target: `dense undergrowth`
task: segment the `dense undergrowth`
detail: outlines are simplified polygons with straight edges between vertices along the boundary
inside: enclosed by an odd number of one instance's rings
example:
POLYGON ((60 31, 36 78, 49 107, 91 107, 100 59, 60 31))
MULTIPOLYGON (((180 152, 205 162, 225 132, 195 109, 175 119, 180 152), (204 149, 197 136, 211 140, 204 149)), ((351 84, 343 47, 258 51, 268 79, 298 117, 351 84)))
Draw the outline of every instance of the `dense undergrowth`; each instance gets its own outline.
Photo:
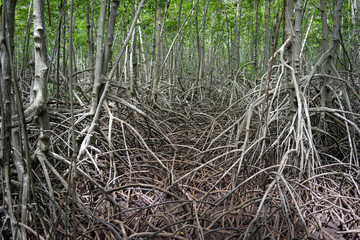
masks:
MULTIPOLYGON (((172 99, 165 101, 166 91, 158 100, 159 104, 151 107, 146 101, 145 92, 138 92, 135 98, 115 98, 115 91, 104 104, 100 119, 85 153, 77 163, 76 198, 74 202, 69 174, 71 170, 71 148, 68 144, 70 136, 70 114, 65 105, 56 107, 55 102, 50 103, 50 118, 52 133, 50 154, 44 159, 34 159, 34 203, 30 210, 33 221, 28 227, 34 238, 47 239, 62 239, 70 237, 78 239, 341 239, 359 239, 360 233, 359 147, 359 101, 356 84, 344 88, 333 78, 334 99, 329 107, 320 107, 319 92, 322 82, 314 77, 310 84, 305 77, 298 82, 299 100, 296 110, 290 109, 288 87, 284 82, 283 69, 280 65, 274 67, 272 76, 267 84, 265 75, 262 82, 251 86, 242 78, 218 80, 219 87, 202 91, 192 88, 187 92, 174 90, 172 99), (345 89, 351 101, 351 111, 345 106, 344 93, 345 89)), ((78 145, 82 142, 91 119, 84 116, 87 110, 77 104, 75 122, 78 145)), ((31 137, 36 140, 36 130, 31 137)))

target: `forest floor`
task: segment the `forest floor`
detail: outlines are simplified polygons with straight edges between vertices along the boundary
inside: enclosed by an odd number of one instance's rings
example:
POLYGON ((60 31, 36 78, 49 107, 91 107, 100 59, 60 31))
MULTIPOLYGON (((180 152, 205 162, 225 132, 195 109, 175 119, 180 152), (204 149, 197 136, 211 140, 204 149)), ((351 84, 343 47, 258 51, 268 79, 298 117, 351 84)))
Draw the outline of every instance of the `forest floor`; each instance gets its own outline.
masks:
MULTIPOLYGON (((71 225, 76 227, 77 239, 265 239, 360 239, 360 210, 357 185, 359 181, 356 177, 348 179, 350 175, 343 172, 340 165, 326 165, 327 171, 309 179, 301 176, 297 170, 290 167, 285 169, 280 176, 276 174, 280 160, 276 151, 270 149, 255 161, 246 161, 259 150, 253 149, 242 155, 241 146, 244 142, 245 133, 238 134, 236 122, 246 110, 245 106, 237 105, 230 107, 210 102, 195 106, 184 102, 168 109, 142 107, 135 111, 117 104, 107 104, 101 118, 91 143, 84 156, 77 164, 76 190, 77 194, 76 207, 71 204, 71 195, 69 178, 70 159, 62 156, 70 156, 70 147, 67 143, 70 137, 69 112, 54 111, 50 114, 53 134, 51 156, 46 163, 50 171, 49 175, 55 201, 59 204, 57 211, 62 217, 74 212, 74 218, 63 222, 56 220, 52 227, 57 230, 53 232, 58 240, 70 235, 71 225)), ((84 110, 77 110, 76 115, 77 140, 80 146, 89 119, 84 118, 84 110)), ((248 131, 252 144, 257 142, 252 136, 257 130, 258 124, 255 120, 249 127, 248 131)), ((45 224, 39 222, 37 228, 42 229, 45 224)), ((43 176, 36 176, 39 180, 46 177, 45 171, 43 176)), ((40 164, 37 171, 45 168, 40 164)), ((39 181, 44 183, 46 179, 39 181)))

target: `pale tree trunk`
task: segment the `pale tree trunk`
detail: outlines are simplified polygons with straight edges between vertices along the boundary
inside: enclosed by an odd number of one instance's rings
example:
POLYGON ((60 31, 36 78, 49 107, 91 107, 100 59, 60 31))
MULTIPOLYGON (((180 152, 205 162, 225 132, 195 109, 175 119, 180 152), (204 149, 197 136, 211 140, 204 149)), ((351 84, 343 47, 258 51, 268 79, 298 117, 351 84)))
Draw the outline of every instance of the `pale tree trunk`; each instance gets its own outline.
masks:
MULTIPOLYGON (((297 0, 295 7, 295 20, 293 15, 294 9, 293 0, 286 0, 285 17, 285 41, 289 40, 285 54, 286 59, 289 65, 293 68, 295 75, 295 79, 292 79, 291 75, 291 71, 287 70, 287 77, 289 84, 293 85, 295 80, 297 83, 299 79, 300 59, 300 48, 301 36, 300 34, 302 18, 302 0, 297 0)), ((296 112, 298 104, 297 101, 294 88, 289 88, 289 94, 290 108, 292 112, 296 112)))
POLYGON ((106 4, 106 0, 101 1, 101 5, 99 21, 97 35, 97 47, 95 69, 94 78, 94 82, 92 94, 92 104, 90 108, 90 114, 92 115, 95 113, 102 91, 104 84, 103 78, 106 74, 109 61, 111 57, 113 41, 114 37, 114 30, 117 13, 120 1, 118 0, 113 0, 110 6, 110 10, 107 27, 105 44, 104 45, 104 49, 103 51, 104 28, 105 24, 106 4))
POLYGON ((263 67, 265 70, 268 66, 268 60, 269 62, 271 52, 270 47, 271 47, 270 40, 270 0, 265 0, 265 31, 264 50, 264 56, 263 67))
POLYGON ((129 48, 130 47, 126 46, 124 60, 123 66, 124 78, 124 83, 128 83, 128 58, 129 48))
POLYGON ((105 26, 106 4, 106 0, 101 0, 100 4, 101 6, 98 22, 97 38, 96 51, 96 60, 94 74, 94 81, 92 93, 91 98, 92 96, 92 101, 89 114, 92 115, 95 113, 98 104, 101 86, 102 86, 101 82, 102 82, 101 78, 102 72, 103 50, 104 27, 105 26))
MULTIPOLYGON (((323 46, 322 46, 324 54, 328 49, 329 42, 328 37, 328 30, 327 19, 326 4, 326 0, 320 0, 321 21, 322 25, 322 42, 323 46)), ((323 107, 327 106, 330 101, 330 97, 329 80, 328 78, 324 78, 323 83, 321 89, 321 106, 323 107)), ((325 119, 325 112, 322 112, 320 118, 319 125, 320 123, 319 128, 322 129, 326 130, 327 129, 327 125, 325 119)), ((320 72, 324 74, 329 74, 328 70, 330 70, 325 66, 327 65, 322 65, 321 68, 320 72)))
POLYGON ((47 81, 48 69, 47 56, 46 33, 44 19, 44 0, 34 0, 33 20, 34 24, 34 50, 35 68, 34 85, 33 83, 34 100, 31 104, 25 111, 25 116, 29 116, 35 113, 38 119, 40 126, 40 133, 38 146, 40 151, 46 153, 49 147, 49 121, 47 107, 47 81))
MULTIPOLYGON (((174 44, 174 42, 170 45, 169 51, 171 51, 170 62, 172 62, 168 65, 170 66, 168 78, 168 87, 169 101, 172 102, 174 101, 174 87, 175 81, 177 77, 176 75, 177 73, 177 53, 178 49, 179 48, 175 47, 180 45, 178 43, 174 44), (174 48, 174 50, 170 49, 174 48)), ((181 0, 179 6, 178 14, 177 27, 177 33, 173 32, 171 39, 176 39, 178 35, 180 28, 181 22, 182 3, 183 1, 181 0)))
MULTIPOLYGON (((71 123, 71 131, 72 147, 73 151, 72 152, 72 156, 73 160, 75 160, 77 155, 77 149, 75 133, 74 118, 73 93, 73 80, 74 82, 73 75, 73 67, 74 63, 72 57, 70 57, 69 62, 69 87, 68 85, 70 99, 70 103, 71 123)), ((70 3, 70 17, 69 38, 69 55, 72 56, 73 54, 73 4, 73 0, 71 0, 70 3)))
MULTIPOLYGON (((182 75, 181 70, 182 72, 182 63, 181 65, 183 53, 182 49, 183 44, 183 40, 181 40, 177 46, 177 51, 181 54, 174 54, 174 60, 175 78, 177 78, 179 81, 182 75)), ((178 23, 177 28, 178 32, 180 30, 181 22, 181 17, 183 5, 183 0, 180 1, 178 16, 178 23)))
POLYGON ((195 86, 198 86, 200 81, 200 69, 201 53, 200 40, 200 36, 198 22, 198 12, 199 10, 197 5, 196 4, 195 19, 195 32, 196 36, 197 52, 198 58, 197 71, 196 82, 195 86))
MULTIPOLYGON (((88 68, 93 68, 93 44, 93 27, 94 7, 94 1, 92 0, 91 3, 91 8, 89 11, 89 6, 87 2, 86 5, 86 20, 87 34, 87 38, 88 56, 88 68)), ((90 71, 90 81, 93 85, 94 79, 94 71, 90 71)))
POLYGON ((144 62, 143 65, 142 63, 144 69, 145 79, 146 84, 148 84, 150 83, 150 79, 149 72, 150 68, 149 63, 147 57, 147 53, 144 48, 144 44, 145 44, 143 40, 142 35, 141 27, 139 24, 138 28, 139 34, 140 47, 142 58, 144 62))
MULTIPOLYGON (((360 57, 360 25, 359 27, 360 15, 358 3, 359 4, 358 0, 351 0, 351 19, 353 27, 352 37, 354 40, 353 39, 354 50, 353 59, 357 57, 355 56, 360 57)), ((357 69, 360 69, 360 61, 356 61, 358 62, 355 64, 357 67, 357 69)))
POLYGON ((152 87, 151 96, 150 100, 151 104, 154 104, 156 100, 156 95, 158 87, 159 79, 160 71, 159 73, 160 68, 161 54, 160 55, 161 47, 161 7, 157 5, 156 15, 154 19, 154 25, 156 25, 156 38, 155 43, 156 41, 156 46, 154 54, 155 54, 154 58, 155 60, 153 68, 154 69, 152 77, 152 87))
POLYGON ((202 31, 200 36, 200 31, 198 25, 198 18, 197 20, 198 12, 198 7, 196 6, 195 26, 196 30, 196 35, 198 50, 198 62, 197 81, 198 81, 197 88, 198 86, 200 91, 202 86, 202 81, 204 69, 203 70, 204 66, 205 44, 205 37, 206 17, 208 9, 209 0, 207 2, 203 0, 202 5, 203 5, 202 14, 201 31, 202 31))
POLYGON ((209 1, 210 0, 206 0, 208 1, 203 0, 202 23, 202 33, 200 37, 200 44, 199 67, 198 72, 199 86, 199 92, 201 100, 203 99, 203 93, 202 89, 203 87, 203 83, 205 59, 205 36, 206 28, 205 30, 206 24, 206 16, 208 11, 209 1))
MULTIPOLYGON (((226 4, 223 4, 224 8, 225 21, 226 29, 223 29, 227 31, 227 33, 226 35, 228 36, 226 40, 227 46, 227 57, 228 61, 227 66, 232 66, 231 62, 232 62, 231 52, 232 48, 231 33, 228 22, 229 22, 227 12, 226 4)), ((227 68, 225 66, 223 67, 225 71, 229 69, 227 68)), ((225 56, 224 57, 225 59, 225 56)), ((225 61, 224 62, 225 64, 225 61)))
POLYGON ((294 31, 293 48, 293 57, 294 65, 293 65, 295 73, 296 78, 297 82, 299 80, 300 62, 300 51, 301 47, 300 44, 302 40, 301 39, 301 26, 303 13, 302 6, 302 0, 298 0, 296 1, 295 10, 295 19, 293 31, 294 31))
POLYGON ((29 31, 30 33, 31 23, 31 13, 32 7, 33 5, 31 0, 30 3, 28 12, 28 16, 26 24, 26 26, 23 43, 24 44, 22 50, 23 54, 22 59, 22 64, 21 77, 24 79, 26 66, 28 62, 28 51, 30 36, 29 31))
MULTIPOLYGON (((44 18, 44 0, 34 0, 33 20, 34 26, 34 49, 35 71, 33 87, 34 99, 29 107, 25 111, 25 116, 35 113, 37 117, 40 127, 40 133, 38 147, 35 153, 44 169, 44 160, 49 149, 50 141, 49 136, 50 130, 48 113, 47 106, 47 81, 49 69, 47 59, 48 57, 46 39, 46 34, 44 18)), ((52 187, 49 190, 49 195, 53 196, 52 187)), ((31 173, 32 169, 28 167, 28 175, 31 173)), ((25 179, 27 175, 23 175, 25 179)), ((34 182, 31 178, 30 182, 34 182)), ((32 166, 29 162, 28 165, 32 166)), ((48 184, 51 185, 48 180, 48 184)), ((25 206, 23 210, 26 210, 25 206)), ((22 213, 26 215, 26 212, 22 213)))
MULTIPOLYGON (((153 24, 152 39, 151 44, 152 42, 152 48, 150 56, 151 58, 150 62, 151 66, 150 73, 150 87, 152 90, 154 82, 153 81, 156 64, 155 63, 156 47, 156 43, 157 17, 157 11, 154 12, 153 24)), ((155 0, 155 6, 157 6, 157 0, 155 0)))
MULTIPOLYGON (((137 42, 136 35, 137 37, 136 30, 135 30, 132 36, 131 41, 130 63, 130 95, 133 96, 135 92, 137 75, 137 52, 136 54, 137 48, 137 42)), ((133 16, 135 16, 135 7, 133 4, 133 16)))
POLYGON ((234 34, 233 32, 234 38, 234 42, 232 46, 233 47, 232 54, 232 64, 233 76, 235 77, 237 69, 238 69, 240 63, 239 62, 240 57, 239 54, 240 53, 239 48, 239 42, 241 30, 241 22, 242 4, 243 0, 238 0, 237 5, 235 12, 234 27, 234 34))
POLYGON ((106 75, 109 62, 111 58, 112 54, 112 50, 114 35, 114 29, 116 21, 117 13, 120 1, 121 0, 113 0, 110 6, 110 12, 107 25, 106 33, 106 37, 104 49, 104 53, 102 69, 102 75, 106 75))
MULTIPOLYGON (((67 11, 64 11, 63 19, 64 25, 63 23, 62 37, 63 41, 62 46, 62 59, 63 57, 62 66, 62 71, 64 75, 66 73, 67 63, 66 63, 67 61, 65 60, 67 55, 66 52, 66 44, 67 40, 66 36, 67 32, 67 27, 65 23, 66 23, 67 11)), ((64 7, 66 7, 67 1, 63 0, 64 7)))
POLYGON ((63 13, 65 10, 65 5, 62 0, 61 0, 60 5, 60 17, 58 33, 57 45, 58 43, 57 50, 57 63, 56 72, 57 88, 56 99, 57 97, 56 105, 57 109, 58 107, 60 96, 60 59, 61 41, 61 32, 63 20, 63 13))
POLYGON ((69 187, 71 188, 72 200, 72 217, 73 229, 72 234, 73 239, 76 239, 76 222, 75 218, 76 194, 76 189, 77 167, 76 161, 77 151, 77 145, 75 133, 75 123, 74 125, 75 119, 74 115, 73 94, 73 56, 73 20, 74 16, 73 11, 74 0, 70 0, 70 15, 69 38, 69 57, 70 55, 69 64, 69 94, 70 98, 71 130, 72 152, 72 164, 70 168, 69 180, 69 187))
MULTIPOLYGON (((293 0, 284 0, 285 8, 285 16, 284 31, 284 42, 289 41, 288 45, 287 43, 285 54, 284 52, 285 61, 287 61, 289 65, 293 67, 294 66, 293 51, 294 42, 293 29, 293 0)), ((294 89, 290 88, 288 91, 289 95, 290 109, 294 114, 297 110, 297 105, 296 100, 295 93, 294 89)), ((287 69, 286 74, 287 80, 290 85, 293 84, 293 80, 291 75, 291 71, 287 69)))
POLYGON ((253 60, 254 72, 255 79, 257 79, 258 65, 258 53, 257 55, 258 49, 258 22, 259 16, 258 18, 259 12, 259 1, 261 0, 257 0, 256 3, 255 21, 254 44, 253 60))
MULTIPOLYGON (((193 58, 192 53, 192 44, 196 44, 192 42, 194 41, 190 41, 189 44, 187 51, 188 52, 187 57, 187 61, 185 61, 186 67, 188 69, 192 69, 193 64, 192 61, 193 58)), ((193 21, 190 21, 189 24, 189 39, 191 39, 192 33, 193 23, 192 25, 193 21)), ((185 73, 185 77, 187 74, 187 70, 185 73)))

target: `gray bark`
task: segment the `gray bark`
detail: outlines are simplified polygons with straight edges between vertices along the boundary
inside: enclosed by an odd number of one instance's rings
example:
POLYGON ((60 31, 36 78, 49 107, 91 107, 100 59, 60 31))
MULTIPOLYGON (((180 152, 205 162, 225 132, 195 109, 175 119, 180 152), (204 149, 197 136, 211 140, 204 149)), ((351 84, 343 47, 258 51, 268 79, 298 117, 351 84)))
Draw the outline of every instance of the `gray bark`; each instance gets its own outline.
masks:
POLYGON ((160 53, 161 49, 160 44, 161 46, 161 7, 157 6, 155 22, 154 23, 156 26, 156 41, 155 39, 156 44, 156 48, 154 54, 155 54, 154 59, 155 59, 152 83, 151 99, 150 100, 152 104, 155 102, 156 94, 158 87, 159 80, 161 55, 160 53))
MULTIPOLYGON (((108 91, 110 86, 109 81, 107 81, 104 87, 104 91, 103 91, 98 105, 97 106, 96 111, 92 120, 92 122, 89 128, 85 138, 83 139, 77 158, 78 161, 83 154, 84 154, 85 150, 88 146, 90 143, 92 135, 92 133, 97 125, 100 115, 100 111, 102 103, 105 101, 106 95, 108 91)), ((122 47, 119 52, 117 57, 111 70, 107 76, 107 79, 112 79, 114 75, 121 58, 123 55, 125 49, 129 42, 134 30, 141 11, 143 7, 145 0, 142 0, 139 5, 132 23, 131 27, 122 47)))
POLYGON ((238 69, 240 62, 239 63, 240 58, 239 53, 240 53, 239 48, 239 42, 241 30, 241 22, 242 4, 243 0, 238 0, 237 5, 235 12, 234 29, 234 42, 232 46, 233 48, 232 55, 232 67, 234 77, 236 74, 236 70, 238 69))
MULTIPOLYGON (((86 5, 86 18, 87 36, 88 56, 88 68, 92 68, 93 66, 93 21, 94 5, 94 1, 92 0, 91 3, 91 10, 89 10, 89 6, 87 2, 86 5)), ((93 85, 94 79, 94 71, 90 71, 90 81, 93 85)))
MULTIPOLYGON (((328 36, 327 13, 326 10, 326 0, 320 0, 321 21, 322 25, 322 34, 323 52, 327 52, 329 43, 328 36)), ((321 89, 321 106, 324 107, 328 105, 330 101, 330 97, 329 80, 328 78, 324 78, 323 83, 321 89)), ((325 112, 321 112, 321 118, 319 122, 320 126, 320 128, 325 129, 327 129, 326 122, 324 119, 325 117, 325 112)), ((329 73, 327 68, 324 64, 321 68, 321 73, 325 74, 329 73)))
POLYGON ((92 115, 95 113, 96 108, 98 104, 100 91, 102 85, 101 80, 102 70, 103 52, 103 48, 104 28, 105 24, 106 4, 106 0, 101 0, 101 6, 99 18, 98 23, 97 37, 97 41, 96 48, 97 46, 96 55, 96 60, 94 74, 94 81, 92 93, 92 101, 89 114, 92 115))
POLYGON ((104 53, 102 71, 102 75, 106 75, 107 70, 110 59, 112 54, 112 50, 114 35, 114 30, 117 14, 118 9, 120 1, 118 0, 113 0, 110 6, 110 13, 107 25, 106 36, 105 44, 104 49, 104 53))
POLYGON ((25 117, 36 116, 38 119, 40 127, 40 133, 38 147, 43 152, 47 152, 49 145, 49 123, 47 107, 47 79, 48 69, 46 39, 46 35, 44 19, 44 0, 34 0, 33 20, 34 26, 34 49, 35 69, 35 73, 33 87, 34 99, 29 106, 25 111, 25 117))
MULTIPOLYGON (((293 0, 284 0, 285 4, 286 4, 285 11, 284 41, 289 40, 286 50, 284 54, 285 58, 289 65, 293 67, 294 66, 293 49, 294 44, 293 27, 293 0)), ((292 112, 296 112, 297 108, 297 106, 295 94, 294 89, 289 89, 289 94, 290 108, 292 112)), ((292 85, 292 78, 291 73, 288 69, 286 73, 287 78, 287 82, 288 80, 292 85)))
POLYGON ((270 45, 271 47, 270 40, 270 0, 265 0, 265 30, 264 49, 264 58, 263 67, 265 70, 268 66, 268 64, 267 64, 270 58, 270 51, 271 53, 270 45))
POLYGON ((293 58, 294 64, 293 66, 295 71, 295 75, 298 81, 299 78, 300 64, 300 51, 301 35, 301 31, 302 15, 303 17, 302 10, 302 0, 298 0, 296 1, 295 10, 295 15, 294 30, 293 49, 293 58))

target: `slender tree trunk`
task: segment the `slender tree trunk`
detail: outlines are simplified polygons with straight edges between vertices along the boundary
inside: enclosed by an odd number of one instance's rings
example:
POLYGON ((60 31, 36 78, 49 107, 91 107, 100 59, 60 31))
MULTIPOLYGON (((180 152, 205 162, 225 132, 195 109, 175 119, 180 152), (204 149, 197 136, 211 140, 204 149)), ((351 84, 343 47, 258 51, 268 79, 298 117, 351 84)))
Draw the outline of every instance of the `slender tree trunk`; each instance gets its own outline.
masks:
POLYGON ((328 58, 332 63, 333 65, 335 61, 334 55, 337 53, 340 42, 340 34, 341 18, 341 14, 343 2, 343 0, 337 0, 336 3, 334 11, 333 21, 332 36, 332 47, 330 52, 331 56, 332 57, 328 58))
MULTIPOLYGON (((11 68, 10 63, 11 59, 7 51, 6 40, 5 38, 11 35, 11 29, 13 30, 13 26, 9 28, 9 23, 14 23, 14 19, 8 19, 9 15, 7 10, 10 10, 10 1, 6 1, 2 7, 1 12, 1 25, 0 34, 1 46, 0 53, 1 75, 1 80, 0 84, 1 88, 1 122, 2 126, 1 131, 1 142, 2 140, 1 149, 1 153, 0 164, 3 169, 4 164, 9 164, 10 160, 11 152, 11 117, 12 113, 11 104, 11 68)), ((13 31, 11 36, 13 37, 13 31)))
POLYGON ((110 9, 110 14, 108 20, 106 33, 106 37, 104 49, 104 53, 102 69, 102 75, 106 75, 109 62, 111 58, 114 35, 114 29, 116 21, 117 13, 120 1, 121 0, 114 0, 111 2, 110 9))
MULTIPOLYGON (((328 30, 327 19, 326 4, 326 0, 320 0, 321 21, 322 25, 322 44, 323 52, 327 52, 329 43, 328 38, 328 30)), ((328 78, 324 78, 323 83, 321 89, 321 106, 323 107, 327 106, 330 101, 330 97, 329 80, 328 78)), ((320 118, 319 124, 320 124, 319 128, 322 129, 326 130, 327 129, 327 125, 325 119, 325 112, 322 112, 320 118)), ((322 65, 320 72, 324 74, 329 74, 328 69, 326 65, 322 65)))
MULTIPOLYGON (((354 48, 353 54, 351 54, 352 59, 356 59, 355 58, 360 56, 360 28, 359 24, 360 18, 360 13, 358 4, 360 4, 360 2, 357 0, 351 0, 351 20, 353 29, 352 34, 352 39, 355 39, 352 41, 354 48)), ((360 61, 356 61, 355 66, 358 68, 356 69, 360 69, 360 61)))
POLYGON ((10 63, 11 59, 7 51, 6 41, 5 39, 9 32, 8 20, 8 16, 7 12, 10 1, 5 1, 0 7, 1 12, 0 21, 0 42, 1 46, 0 51, 1 76, 0 80, 1 94, 1 141, 0 148, 1 152, 0 159, 1 189, 2 193, 1 193, 3 205, 9 207, 8 215, 10 219, 11 230, 13 237, 16 230, 15 222, 15 218, 12 207, 12 201, 9 175, 10 175, 11 145, 11 117, 12 113, 11 104, 11 72, 10 63))
POLYGON ((293 49, 293 58, 294 64, 293 66, 295 71, 295 75, 297 80, 299 79, 300 63, 300 51, 301 47, 300 44, 302 40, 301 39, 301 26, 303 13, 302 6, 302 0, 298 0, 296 1, 295 10, 295 15, 294 30, 293 49))
POLYGON ((103 50, 104 28, 105 24, 106 6, 106 0, 101 0, 100 6, 101 5, 100 13, 98 23, 97 37, 97 41, 96 48, 97 46, 96 55, 96 60, 94 74, 94 81, 92 93, 92 101, 89 114, 92 115, 95 113, 96 108, 98 104, 101 86, 102 86, 101 80, 103 61, 103 50))
POLYGON ((258 71, 258 35, 258 26, 259 16, 258 18, 259 12, 259 4, 260 0, 257 0, 256 3, 255 21, 254 39, 254 44, 253 57, 254 75, 255 79, 257 79, 258 71))
MULTIPOLYGON (((293 45, 294 40, 293 33, 293 8, 294 10, 293 4, 293 0, 284 0, 285 7, 285 11, 284 36, 284 42, 289 40, 289 44, 288 42, 284 55, 284 56, 286 60, 290 66, 294 66, 293 49, 294 43, 293 45)), ((295 94, 294 89, 290 88, 288 92, 289 92, 289 96, 290 108, 293 113, 295 113, 297 109, 296 97, 295 94)), ((294 83, 291 76, 291 72, 287 69, 286 70, 286 74, 287 80, 290 84, 294 83)))
POLYGON ((124 83, 128 83, 128 60, 129 48, 130 47, 126 46, 125 51, 124 61, 123 65, 124 79, 124 83))
POLYGON ((24 35, 24 39, 23 43, 24 43, 22 51, 23 56, 22 57, 22 64, 21 77, 24 78, 25 74, 26 67, 28 60, 28 49, 30 37, 29 30, 30 32, 31 22, 31 12, 33 4, 33 3, 31 0, 30 3, 28 12, 28 16, 26 24, 25 34, 24 35))
POLYGON ((71 137, 72 153, 71 157, 72 161, 72 164, 70 168, 69 180, 71 190, 72 200, 72 238, 76 240, 76 221, 75 217, 76 199, 77 195, 76 194, 76 189, 77 167, 76 161, 77 151, 77 145, 75 133, 75 126, 74 122, 75 120, 74 116, 73 93, 73 54, 73 39, 73 17, 74 19, 73 9, 74 1, 72 0, 70 2, 70 15, 69 38, 69 54, 70 58, 69 61, 69 87, 68 85, 70 99, 71 129, 71 137))
MULTIPOLYGON (((93 61, 94 63, 93 54, 94 50, 93 49, 94 44, 93 41, 93 27, 94 7, 94 1, 92 0, 91 3, 91 8, 89 11, 89 5, 90 4, 86 3, 86 20, 87 32, 87 36, 88 56, 88 68, 93 68, 93 61)), ((93 85, 94 81, 94 71, 90 71, 90 81, 93 85)))
POLYGON ((146 84, 149 84, 150 82, 149 70, 151 70, 147 56, 147 52, 145 51, 144 44, 145 44, 143 40, 141 28, 140 24, 138 27, 139 35, 140 47, 142 58, 144 63, 142 64, 144 69, 145 79, 146 84))
POLYGON ((60 7, 60 18, 58 30, 57 49, 57 62, 56 71, 57 89, 56 96, 57 100, 56 103, 56 107, 58 107, 60 96, 60 60, 61 42, 61 35, 62 31, 61 30, 63 27, 63 14, 65 10, 65 5, 63 2, 63 0, 61 0, 60 7))
POLYGON ((202 31, 200 39, 200 53, 199 58, 200 56, 199 63, 198 75, 199 83, 199 90, 200 98, 203 99, 203 93, 202 89, 204 84, 203 83, 205 60, 205 36, 206 28, 205 30, 206 24, 206 18, 208 10, 209 2, 209 0, 205 1, 206 0, 203 0, 202 23, 202 31))
POLYGON ((151 98, 150 100, 151 104, 155 103, 156 99, 156 94, 158 87, 159 80, 159 76, 160 72, 159 72, 161 64, 161 37, 161 7, 157 6, 155 22, 154 23, 156 26, 156 48, 154 54, 155 54, 154 59, 155 59, 153 75, 152 81, 152 85, 151 98))
POLYGON ((265 0, 265 30, 264 49, 264 56, 263 69, 266 69, 268 66, 268 62, 270 58, 271 51, 270 36, 270 1, 272 0, 265 0))
POLYGON ((235 12, 234 27, 234 40, 232 54, 232 64, 233 76, 235 77, 237 69, 238 68, 240 63, 239 62, 239 40, 241 32, 241 20, 242 4, 243 0, 238 0, 237 5, 235 12))
MULTIPOLYGON (((135 30, 131 39, 131 43, 130 62, 130 70, 131 68, 130 75, 130 95, 133 96, 135 92, 136 87, 137 71, 137 37, 136 30, 135 30)), ((135 16, 135 12, 136 12, 135 6, 133 6, 133 16, 135 16)))
POLYGON ((198 5, 196 5, 195 12, 195 21, 194 19, 195 25, 196 43, 197 54, 198 56, 197 61, 198 59, 197 67, 197 71, 196 82, 195 86, 199 86, 200 78, 201 77, 200 74, 201 54, 200 37, 198 18, 198 15, 199 9, 198 5))
MULTIPOLYGON (((11 123, 11 117, 14 107, 11 89, 11 80, 13 80, 15 92, 17 97, 19 122, 24 132, 24 143, 28 146, 26 133, 24 120, 23 111, 21 104, 19 100, 20 95, 18 89, 13 62, 14 42, 14 32, 15 10, 17 1, 4 1, 0 9, 0 41, 1 45, 0 56, 0 67, 1 75, 0 80, 1 124, 0 165, 1 185, 3 200, 2 198, 3 205, 7 207, 7 214, 10 219, 10 225, 13 237, 17 235, 20 239, 27 239, 27 231, 20 225, 20 231, 15 231, 19 226, 16 226, 18 221, 15 216, 13 209, 12 196, 11 190, 10 165, 12 146, 13 143, 13 160, 17 170, 19 181, 21 185, 21 190, 19 210, 21 217, 20 221, 26 224, 27 218, 27 208, 30 185, 29 182, 29 171, 31 168, 31 163, 29 159, 29 154, 23 155, 22 143, 20 139, 20 134, 19 127, 12 130, 11 123), (25 171, 25 162, 27 165, 27 171, 25 171)), ((26 153, 28 153, 29 148, 25 147, 26 153)))
MULTIPOLYGON (((151 52, 150 57, 151 55, 150 65, 151 63, 150 78, 150 85, 151 91, 153 88, 153 84, 154 84, 153 80, 155 71, 155 66, 156 66, 155 62, 156 48, 156 43, 157 17, 157 8, 154 12, 153 24, 152 39, 151 44, 152 42, 151 52)), ((158 3, 157 0, 155 0, 155 5, 156 7, 158 3)))
MULTIPOLYGON (((186 63, 187 65, 187 69, 191 69, 191 71, 193 67, 192 60, 193 56, 192 58, 192 44, 194 44, 191 40, 188 45, 188 54, 186 63)), ((190 21, 189 26, 189 38, 191 38, 192 34, 192 30, 193 26, 192 21, 190 21)))
MULTIPOLYGON (((66 73, 67 64, 65 59, 67 58, 66 50, 66 42, 67 26, 66 21, 67 21, 66 17, 67 15, 67 11, 64 11, 63 22, 62 41, 63 39, 62 48, 62 60, 63 58, 62 70, 63 74, 67 74, 66 73)), ((67 3, 67 1, 64 1, 64 8, 67 3)))
POLYGON ((323 50, 324 52, 327 51, 328 47, 328 32, 327 19, 326 4, 326 0, 320 0, 320 8, 321 14, 322 32, 322 38, 323 50))
MULTIPOLYGON (((181 40, 177 45, 177 51, 180 52, 180 55, 178 55, 174 54, 174 60, 175 78, 178 78, 182 75, 180 74, 181 70, 182 54, 183 53, 182 49, 183 41, 181 40)), ((183 5, 183 0, 181 0, 180 3, 179 7, 178 18, 177 31, 181 30, 180 29, 181 23, 181 17, 183 5)))

